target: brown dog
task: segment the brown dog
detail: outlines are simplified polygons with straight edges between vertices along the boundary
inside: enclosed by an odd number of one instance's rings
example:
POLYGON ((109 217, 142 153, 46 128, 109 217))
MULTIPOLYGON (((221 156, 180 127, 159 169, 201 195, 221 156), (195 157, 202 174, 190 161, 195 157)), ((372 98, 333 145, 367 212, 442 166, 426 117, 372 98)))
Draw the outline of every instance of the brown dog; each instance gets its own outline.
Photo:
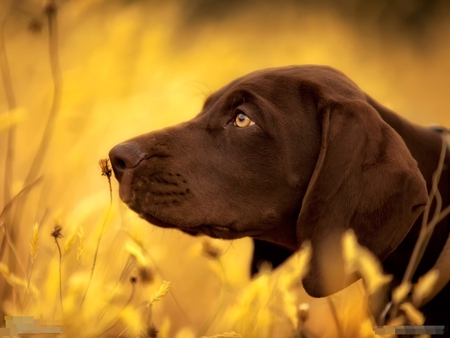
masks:
MULTIPOLYGON (((360 243, 370 249, 381 260, 387 273, 393 274, 396 282, 401 280, 420 230, 421 214, 427 201, 433 173, 436 169, 442 144, 440 132, 413 125, 373 100, 341 73, 331 68, 318 66, 295 66, 258 71, 237 79, 209 97, 199 115, 185 123, 134 138, 118 145, 111 150, 110 157, 116 177, 120 183, 120 198, 133 210, 146 220, 161 227, 176 228, 193 235, 201 233, 216 238, 232 239, 249 236, 255 239, 252 273, 260 260, 269 260, 277 267, 306 240, 310 240, 313 248, 310 270, 303 282, 306 292, 315 297, 326 296, 347 286, 357 278, 344 279, 340 243, 341 234, 347 229, 353 228, 360 243)), ((421 276, 433 266, 444 247, 450 231, 450 221, 447 217, 436 228, 426 252, 414 278, 421 276)), ((437 296, 421 309, 427 317, 427 324, 450 325, 450 283, 437 296)), ((443 172, 439 187, 445 208, 450 202, 450 185, 448 171, 443 172)), ((446 167, 450 161, 450 153, 446 152, 446 167)))

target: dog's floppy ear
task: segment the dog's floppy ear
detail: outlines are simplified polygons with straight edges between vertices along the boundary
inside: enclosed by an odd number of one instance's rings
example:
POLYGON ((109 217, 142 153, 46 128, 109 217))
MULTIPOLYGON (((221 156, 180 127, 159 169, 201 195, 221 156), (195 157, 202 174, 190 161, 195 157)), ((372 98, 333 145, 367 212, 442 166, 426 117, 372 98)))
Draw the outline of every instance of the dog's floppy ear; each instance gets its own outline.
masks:
POLYGON ((311 241, 313 251, 309 272, 303 280, 304 289, 312 296, 323 297, 340 290, 356 280, 357 276, 349 278, 344 277, 343 263, 341 251, 341 237, 346 229, 352 228, 361 244, 367 247, 381 260, 385 259, 401 242, 419 215, 423 210, 428 197, 425 182, 416 163, 400 136, 387 124, 381 118, 375 109, 364 101, 326 101, 318 103, 318 112, 322 130, 322 144, 316 166, 304 197, 297 224, 297 237, 299 242, 307 239, 311 241))

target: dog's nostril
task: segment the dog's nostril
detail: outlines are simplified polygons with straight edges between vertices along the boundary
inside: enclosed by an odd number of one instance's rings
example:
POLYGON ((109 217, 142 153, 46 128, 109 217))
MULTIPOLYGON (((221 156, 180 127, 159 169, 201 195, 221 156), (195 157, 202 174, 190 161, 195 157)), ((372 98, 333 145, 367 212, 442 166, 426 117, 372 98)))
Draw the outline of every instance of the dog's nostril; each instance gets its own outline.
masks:
POLYGON ((124 170, 128 168, 132 168, 138 165, 144 158, 145 154, 140 148, 138 144, 134 142, 126 142, 118 145, 111 149, 109 156, 113 170, 117 179, 120 181, 124 170))
POLYGON ((119 159, 119 158, 115 160, 115 168, 116 166, 118 170, 123 170, 127 167, 126 166, 125 162, 121 159, 119 159))

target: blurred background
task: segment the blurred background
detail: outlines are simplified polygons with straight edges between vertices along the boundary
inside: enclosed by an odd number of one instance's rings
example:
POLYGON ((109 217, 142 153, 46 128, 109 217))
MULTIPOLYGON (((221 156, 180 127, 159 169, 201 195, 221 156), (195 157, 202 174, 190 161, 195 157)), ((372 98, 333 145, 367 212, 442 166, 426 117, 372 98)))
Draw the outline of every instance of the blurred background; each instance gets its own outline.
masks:
MULTIPOLYGON (((207 242, 224 253, 220 260, 202 255, 203 238, 192 238, 173 230, 162 230, 145 223, 126 210, 118 198, 118 186, 114 180, 112 208, 105 219, 109 206, 109 187, 98 166, 99 159, 106 158, 110 148, 128 138, 190 119, 198 113, 206 97, 235 78, 257 69, 295 64, 321 64, 333 66, 346 74, 375 99, 413 122, 423 125, 437 124, 450 126, 448 98, 450 74, 450 2, 443 0, 281 0, 277 1, 199 0, 60 0, 2 0, 0 4, 2 83, 0 87, 0 156, 1 262, 11 269, 0 282, 1 314, 31 315, 45 319, 59 319, 81 315, 72 327, 99 321, 99 315, 107 305, 111 316, 101 330, 126 328, 130 319, 119 310, 148 300, 165 279, 172 282, 171 292, 155 306, 151 323, 167 337, 187 337, 239 330, 240 316, 225 315, 243 298, 241 292, 255 287, 247 276, 252 243, 249 239, 207 242), (54 104, 55 90, 52 74, 55 52, 49 53, 49 12, 57 25, 57 54, 62 82, 57 84, 57 105, 54 104), (127 279, 138 274, 146 263, 154 276, 151 283, 130 284, 127 279), (43 163, 29 176, 30 169, 44 136, 50 144, 40 157, 43 163), (36 221, 39 225, 39 248, 34 258, 30 258, 30 241, 36 221), (50 236, 56 224, 61 226, 63 257, 60 262, 56 239, 50 236), (145 249, 147 262, 140 262, 130 243, 145 249), (99 237, 98 258, 90 284, 91 271, 99 237), (8 273, 22 279, 22 286, 7 279, 8 273), (51 113, 55 124, 43 131, 51 113), (31 283, 38 289, 35 296, 28 296, 31 283), (218 305, 222 291, 227 299, 218 305), (81 300, 87 287, 86 304, 81 300)), ((297 301, 309 303, 311 307, 307 325, 318 336, 334 336, 336 330, 327 300, 311 300, 300 289, 297 301), (326 317, 331 325, 322 325, 326 317)), ((269 307, 268 318, 261 309, 253 313, 246 336, 265 337, 284 337, 286 316, 269 307), (276 331, 266 330, 269 321, 276 331)), ((338 294, 334 297, 345 327, 359 321, 351 318, 349 297, 338 294)), ((269 281, 263 288, 268 295, 274 286, 269 281)), ((99 329, 90 336, 107 335, 99 329)))

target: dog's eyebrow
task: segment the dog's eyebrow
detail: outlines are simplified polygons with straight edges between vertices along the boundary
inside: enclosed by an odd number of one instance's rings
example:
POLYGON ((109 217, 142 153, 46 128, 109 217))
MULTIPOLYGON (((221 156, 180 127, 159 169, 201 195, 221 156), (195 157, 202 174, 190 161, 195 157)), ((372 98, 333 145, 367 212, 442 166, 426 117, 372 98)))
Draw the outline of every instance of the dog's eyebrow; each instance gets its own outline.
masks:
POLYGON ((262 111, 263 104, 264 98, 257 94, 253 92, 246 89, 239 89, 230 94, 229 95, 225 102, 225 107, 232 110, 242 105, 250 105, 259 109, 255 109, 255 113, 256 111, 260 117, 264 118, 262 111))

